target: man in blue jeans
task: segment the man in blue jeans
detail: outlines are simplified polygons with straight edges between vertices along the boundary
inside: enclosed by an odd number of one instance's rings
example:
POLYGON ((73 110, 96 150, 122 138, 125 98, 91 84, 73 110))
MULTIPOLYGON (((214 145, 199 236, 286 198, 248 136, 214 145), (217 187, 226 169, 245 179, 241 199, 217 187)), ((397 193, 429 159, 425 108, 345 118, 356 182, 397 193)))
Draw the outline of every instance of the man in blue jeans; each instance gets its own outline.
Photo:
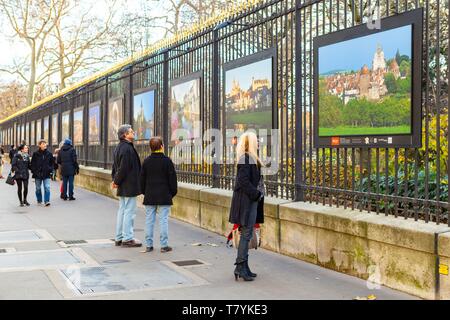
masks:
POLYGON ((119 145, 114 149, 114 161, 112 171, 112 188, 117 189, 117 195, 119 198, 119 208, 117 216, 117 220, 115 241, 115 245, 129 248, 143 246, 134 239, 134 220, 136 215, 137 205, 137 197, 141 192, 139 184, 139 177, 141 169, 141 164, 140 159, 133 145, 134 137, 134 132, 130 125, 122 125, 118 130, 118 137, 120 141, 119 145))
POLYGON ((144 197, 144 203, 146 210, 146 252, 153 252, 153 235, 156 213, 159 213, 160 231, 160 238, 161 252, 163 253, 172 251, 172 249, 168 244, 168 219, 173 203, 172 199, 177 193, 177 181, 176 172, 173 163, 169 157, 165 156, 163 152, 164 148, 161 137, 154 137, 150 139, 151 155, 145 159, 142 168, 140 179, 140 183, 144 197))
POLYGON ((52 153, 47 150, 47 145, 46 141, 42 140, 38 144, 39 149, 33 153, 31 163, 31 169, 36 186, 36 196, 38 204, 42 204, 42 190, 41 192, 42 184, 44 187, 44 202, 46 207, 50 206, 50 179, 54 166, 54 159, 52 153))

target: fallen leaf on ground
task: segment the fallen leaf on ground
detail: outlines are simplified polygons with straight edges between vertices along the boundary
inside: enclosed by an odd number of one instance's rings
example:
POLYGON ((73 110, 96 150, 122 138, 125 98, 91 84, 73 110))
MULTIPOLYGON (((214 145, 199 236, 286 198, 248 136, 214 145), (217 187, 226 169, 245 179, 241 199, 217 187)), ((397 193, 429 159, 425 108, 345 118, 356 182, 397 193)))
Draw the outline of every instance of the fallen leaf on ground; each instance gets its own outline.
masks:
POLYGON ((192 246, 202 246, 202 243, 194 243, 192 244, 190 245, 192 246))
POLYGON ((218 247, 218 245, 213 243, 207 243, 207 245, 214 247, 218 247))

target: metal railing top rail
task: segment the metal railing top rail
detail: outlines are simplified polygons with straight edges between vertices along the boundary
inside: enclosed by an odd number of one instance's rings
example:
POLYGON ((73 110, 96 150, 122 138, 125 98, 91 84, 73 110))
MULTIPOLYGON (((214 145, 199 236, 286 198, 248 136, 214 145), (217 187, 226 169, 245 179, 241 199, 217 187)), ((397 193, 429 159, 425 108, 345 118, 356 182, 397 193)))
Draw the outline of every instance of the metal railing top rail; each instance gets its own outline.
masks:
POLYGON ((241 19, 240 15, 244 14, 247 9, 256 9, 259 4, 265 0, 246 0, 238 4, 234 4, 216 15, 207 19, 199 21, 191 27, 181 31, 170 38, 161 40, 143 51, 136 54, 110 67, 103 71, 100 71, 76 83, 25 108, 5 118, 0 120, 0 124, 5 123, 54 100, 92 83, 124 70, 147 59, 149 59, 162 53, 166 50, 170 50, 170 48, 179 46, 193 38, 209 33, 217 25, 227 20, 234 19, 241 19))

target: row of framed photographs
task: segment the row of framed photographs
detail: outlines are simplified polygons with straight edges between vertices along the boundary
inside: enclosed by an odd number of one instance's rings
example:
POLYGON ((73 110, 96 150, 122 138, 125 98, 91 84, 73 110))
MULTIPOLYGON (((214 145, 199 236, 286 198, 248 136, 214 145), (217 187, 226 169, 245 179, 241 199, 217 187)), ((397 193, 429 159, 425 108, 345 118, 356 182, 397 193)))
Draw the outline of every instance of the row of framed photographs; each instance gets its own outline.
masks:
MULTIPOLYGON (((224 65, 224 97, 225 107, 223 111, 224 127, 243 132, 248 129, 270 129, 274 127, 274 86, 275 50, 271 49, 224 65)), ((202 118, 203 92, 203 72, 196 72, 184 77, 173 80, 170 87, 169 128, 169 139, 172 144, 185 139, 189 140, 201 137, 202 128, 200 126, 202 118)), ((132 126, 136 133, 136 142, 149 140, 155 131, 155 112, 158 99, 158 85, 153 86, 135 91, 133 97, 132 126)), ((109 101, 108 124, 108 143, 113 144, 118 141, 117 130, 124 120, 124 97, 117 97, 109 101)), ((102 121, 102 107, 100 102, 96 102, 89 105, 88 116, 88 145, 97 145, 101 143, 102 121)), ((83 144, 83 108, 74 109, 73 123, 74 127, 74 144, 83 144)), ((62 122, 63 138, 68 131, 69 125, 69 112, 62 114, 62 122)))

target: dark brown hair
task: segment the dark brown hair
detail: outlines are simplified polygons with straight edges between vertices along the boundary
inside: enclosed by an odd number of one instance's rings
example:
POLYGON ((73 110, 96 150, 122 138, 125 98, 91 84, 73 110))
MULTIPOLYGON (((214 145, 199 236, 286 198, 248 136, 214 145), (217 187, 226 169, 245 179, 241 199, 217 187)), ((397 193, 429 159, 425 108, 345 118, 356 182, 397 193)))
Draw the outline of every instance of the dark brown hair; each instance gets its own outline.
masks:
POLYGON ((156 137, 152 137, 150 140, 150 147, 152 152, 154 152, 160 150, 163 144, 163 141, 161 137, 157 136, 156 137))

